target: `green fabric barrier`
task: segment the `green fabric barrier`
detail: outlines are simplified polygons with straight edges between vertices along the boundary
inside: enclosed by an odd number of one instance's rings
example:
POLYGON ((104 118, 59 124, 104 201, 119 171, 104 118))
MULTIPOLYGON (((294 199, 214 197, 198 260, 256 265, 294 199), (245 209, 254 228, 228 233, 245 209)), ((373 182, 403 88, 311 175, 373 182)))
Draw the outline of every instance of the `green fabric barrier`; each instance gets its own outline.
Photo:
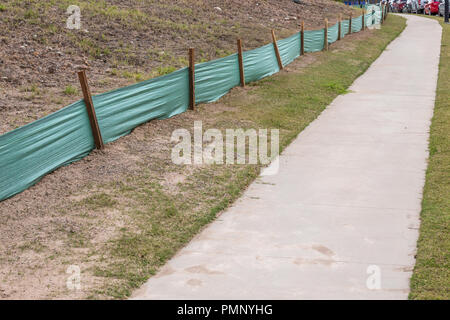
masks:
MULTIPOLYGON (((0 136, 0 201, 10 197, 30 187, 47 174, 60 167, 81 159, 87 155, 94 147, 91 129, 84 102, 80 100, 50 115, 0 136)), ((104 143, 109 143, 129 133, 134 128, 150 120, 168 118, 187 110, 189 103, 189 68, 184 68, 167 75, 101 94, 92 97, 104 143)), ((234 87, 240 84, 239 70, 237 53, 227 57, 196 65, 196 103, 216 101, 234 87)), ((279 68, 273 45, 272 43, 243 53, 246 83, 258 80, 278 72, 279 68)), ((290 37, 277 41, 283 65, 291 63, 300 54, 300 34, 296 33, 290 37)), ((322 51, 324 46, 324 29, 305 31, 305 52, 322 51)), ((328 40, 331 44, 337 40, 338 30, 337 24, 329 28, 328 40)), ((352 32, 359 32, 362 27, 362 17, 352 19, 352 32)), ((376 24, 380 22, 381 14, 368 13, 366 19, 371 25, 373 16, 376 24)), ((349 21, 345 19, 342 23, 342 35, 347 34, 349 21)))
POLYGON ((341 37, 345 37, 346 34, 347 36, 349 29, 349 20, 343 20, 341 23, 341 37))
POLYGON ((370 15, 369 19, 371 20, 371 25, 375 25, 380 24, 381 20, 381 11, 376 10, 375 12, 375 10, 368 15, 370 15))
POLYGON ((87 155, 94 147, 91 129, 85 106, 83 101, 78 101, 47 116, 0 136, 0 201, 8 198, 26 189, 36 183, 45 175, 60 167, 81 159, 87 155))
POLYGON ((324 46, 324 29, 320 29, 322 30, 308 30, 304 32, 304 47, 305 52, 314 52, 323 50, 324 46))
POLYGON ((223 58, 195 65, 195 89, 196 103, 209 102, 213 102, 219 99, 233 88, 240 85, 240 75, 238 57, 237 53, 223 58))
POLYGON ((360 16, 356 18, 352 18, 352 33, 361 31, 362 27, 362 16, 360 16))
POLYGON ((247 51, 243 52, 244 67, 244 71, 245 79, 246 83, 256 81, 273 74, 279 72, 279 68, 273 44, 271 43, 262 47, 247 51))
POLYGON ((336 24, 328 28, 328 32, 327 37, 328 43, 330 43, 330 44, 335 42, 338 40, 339 30, 339 23, 336 23, 336 24))
POLYGON ((277 41, 277 43, 282 61, 283 65, 284 66, 289 64, 294 61, 298 56, 299 58, 301 47, 301 37, 300 33, 297 33, 287 38, 277 41))
POLYGON ((379 24, 381 23, 381 19, 382 9, 380 5, 378 4, 376 5, 368 5, 367 8, 367 14, 366 18, 368 22, 367 26, 369 26, 379 24))
POLYGON ((382 16, 382 12, 380 8, 378 12, 377 10, 375 13, 375 24, 381 24, 382 16))
POLYGON ((368 27, 373 25, 372 20, 373 15, 370 13, 371 14, 366 14, 365 17, 365 26, 368 27))
POLYGON ((152 119, 162 119, 171 117, 187 110, 189 103, 189 75, 188 68, 184 68, 167 75, 152 79, 139 83, 105 93, 93 96, 93 100, 102 137, 105 143, 111 142, 128 133, 135 127, 152 119))

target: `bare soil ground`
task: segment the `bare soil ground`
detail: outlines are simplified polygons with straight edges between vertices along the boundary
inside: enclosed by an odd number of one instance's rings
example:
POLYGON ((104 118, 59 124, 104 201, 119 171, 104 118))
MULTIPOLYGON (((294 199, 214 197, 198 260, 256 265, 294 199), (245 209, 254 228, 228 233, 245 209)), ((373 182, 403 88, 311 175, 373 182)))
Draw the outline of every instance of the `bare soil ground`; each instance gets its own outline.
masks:
POLYGON ((324 17, 334 23, 341 12, 346 17, 353 10, 337 2, 326 0, 302 0, 301 5, 289 0, 181 0, 175 1, 153 0, 114 0, 106 1, 45 0, 4 0, 0 8, 0 125, 0 135, 53 112, 81 97, 76 72, 80 67, 87 67, 91 90, 96 94, 167 73, 187 65, 187 48, 194 47, 198 51, 197 61, 210 60, 236 52, 236 38, 242 38, 246 50, 258 47, 271 41, 270 30, 275 29, 280 39, 299 30, 300 21, 304 20, 307 28, 323 28, 324 17), (71 30, 66 28, 68 5, 78 5, 81 9, 81 30, 71 30))
MULTIPOLYGON (((170 159, 171 133, 178 128, 192 129, 193 121, 201 120, 205 129, 212 127, 220 129, 251 127, 253 123, 237 105, 250 105, 256 97, 251 93, 259 85, 237 88, 217 103, 201 106, 194 112, 188 112, 167 120, 149 122, 135 129, 133 133, 106 146, 104 151, 96 151, 82 160, 46 176, 38 184, 18 195, 0 203, 0 299, 120 298, 130 295, 128 282, 142 283, 141 274, 151 274, 205 224, 205 219, 211 219, 231 202, 241 190, 253 180, 259 171, 259 166, 237 166, 231 169, 225 166, 175 166, 170 159), (67 269, 71 264, 81 267, 82 290, 72 291, 66 288, 67 269)), ((298 29, 298 21, 304 19, 310 27, 320 27, 324 17, 334 18, 340 12, 348 13, 348 9, 329 1, 305 0, 301 6, 288 1, 249 1, 178 1, 170 6, 164 1, 112 1, 119 12, 139 9, 148 21, 155 24, 131 24, 128 19, 110 18, 91 8, 92 2, 77 1, 82 6, 83 28, 88 29, 79 33, 64 30, 66 1, 24 1, 20 8, 15 1, 6 1, 5 10, 0 11, 0 26, 7 32, 0 36, 0 134, 43 116, 78 98, 63 91, 70 85, 77 87, 74 70, 81 64, 88 65, 93 92, 103 92, 141 79, 124 76, 124 72, 150 75, 159 66, 182 66, 186 47, 193 46, 202 49, 204 59, 216 58, 223 52, 234 51, 235 37, 242 36, 249 48, 259 46, 270 41, 270 28, 276 28, 285 37, 298 29), (90 39, 95 47, 111 52, 93 56, 78 45, 84 39, 90 39), (162 50, 171 57, 168 61, 157 61, 150 50, 162 50), (166 25, 169 21, 177 25, 173 31, 166 25), (185 23, 186 30, 180 30, 178 24, 185 23), (122 57, 124 46, 130 49, 122 57), (32 16, 34 23, 23 16, 32 16), (25 14, 31 10, 39 14, 25 14), (284 18, 296 16, 297 20, 284 18), (58 31, 50 31, 54 25, 58 31)), ((287 67, 283 73, 300 73, 323 54, 307 54, 287 67)), ((371 31, 349 36, 331 47, 334 51, 351 50, 353 40, 369 38, 371 31)), ((301 125, 306 125, 317 114, 312 112, 301 125)))

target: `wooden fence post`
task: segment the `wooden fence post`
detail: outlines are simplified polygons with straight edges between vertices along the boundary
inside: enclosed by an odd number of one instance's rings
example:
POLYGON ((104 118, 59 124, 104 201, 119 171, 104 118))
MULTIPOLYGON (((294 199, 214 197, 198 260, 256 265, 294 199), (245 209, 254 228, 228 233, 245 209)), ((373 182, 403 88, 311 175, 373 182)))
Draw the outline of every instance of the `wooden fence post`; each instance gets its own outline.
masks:
POLYGON ((195 110, 195 52, 194 48, 190 48, 189 51, 189 82, 190 88, 189 105, 189 109, 191 110, 195 110))
POLYGON ((97 119, 93 103, 91 94, 86 75, 85 70, 78 71, 78 76, 84 97, 84 101, 88 115, 93 136, 96 148, 100 150, 104 148, 104 145, 100 130, 97 119))
POLYGON ((238 59, 239 63, 240 79, 241 87, 245 87, 245 77, 243 61, 242 41, 241 39, 240 39, 237 40, 238 52, 238 59))
POLYGON ((324 51, 328 51, 328 19, 325 19, 325 23, 324 36, 324 51))
POLYGON ((349 21, 349 28, 348 33, 351 34, 352 32, 352 14, 350 14, 349 21))
POLYGON ((380 24, 383 24, 384 14, 384 5, 381 5, 381 12, 380 10, 381 14, 381 17, 380 24))
POLYGON ((366 30, 365 29, 365 9, 362 9, 362 31, 366 30))
POLYGON ((340 14, 339 13, 338 29, 338 40, 341 40, 342 27, 341 26, 342 15, 340 14))
POLYGON ((271 34, 272 32, 272 36, 273 44, 276 56, 278 62, 279 68, 281 71, 283 68, 283 66, 281 58, 278 47, 274 30, 272 28, 271 34))
POLYGON ((300 54, 303 55, 304 55, 305 50, 304 49, 304 21, 302 21, 301 24, 301 50, 300 54))

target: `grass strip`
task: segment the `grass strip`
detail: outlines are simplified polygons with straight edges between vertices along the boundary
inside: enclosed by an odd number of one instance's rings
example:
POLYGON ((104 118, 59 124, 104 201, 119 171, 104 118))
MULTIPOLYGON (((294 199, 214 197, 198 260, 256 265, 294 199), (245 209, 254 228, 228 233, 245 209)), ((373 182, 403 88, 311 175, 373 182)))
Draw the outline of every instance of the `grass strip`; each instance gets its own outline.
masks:
POLYGON ((442 18, 433 18, 439 21, 443 29, 438 81, 435 105, 430 134, 430 143, 429 147, 430 153, 422 204, 421 223, 416 263, 411 281, 410 299, 450 299, 450 235, 449 231, 450 211, 450 25, 444 24, 442 18))

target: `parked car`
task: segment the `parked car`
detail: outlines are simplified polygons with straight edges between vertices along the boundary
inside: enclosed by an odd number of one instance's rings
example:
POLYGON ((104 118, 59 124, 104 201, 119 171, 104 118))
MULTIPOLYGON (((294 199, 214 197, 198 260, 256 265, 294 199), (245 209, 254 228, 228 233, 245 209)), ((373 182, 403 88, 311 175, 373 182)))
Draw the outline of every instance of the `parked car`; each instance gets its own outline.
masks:
POLYGON ((406 4, 403 7, 402 12, 405 13, 412 13, 412 1, 414 0, 406 0, 406 4))
POLYGON ((417 4, 417 12, 415 13, 423 13, 424 11, 425 4, 427 3, 427 0, 416 0, 417 4))
POLYGON ((403 11, 403 8, 406 6, 407 0, 397 0, 399 1, 394 1, 393 6, 393 12, 400 13, 404 12, 403 11))
POLYGON ((424 1, 422 0, 410 0, 408 3, 409 8, 409 12, 412 13, 419 14, 417 13, 422 13, 424 8, 424 1))
POLYGON ((394 8, 397 1, 395 0, 389 0, 389 6, 388 8, 390 12, 395 12, 394 8))
POLYGON ((430 15, 434 14, 435 15, 439 13, 439 6, 441 2, 436 0, 429 0, 425 5, 424 10, 424 14, 430 15))
POLYGON ((446 1, 442 0, 440 5, 439 6, 439 16, 444 16, 445 14, 445 2, 446 1))

